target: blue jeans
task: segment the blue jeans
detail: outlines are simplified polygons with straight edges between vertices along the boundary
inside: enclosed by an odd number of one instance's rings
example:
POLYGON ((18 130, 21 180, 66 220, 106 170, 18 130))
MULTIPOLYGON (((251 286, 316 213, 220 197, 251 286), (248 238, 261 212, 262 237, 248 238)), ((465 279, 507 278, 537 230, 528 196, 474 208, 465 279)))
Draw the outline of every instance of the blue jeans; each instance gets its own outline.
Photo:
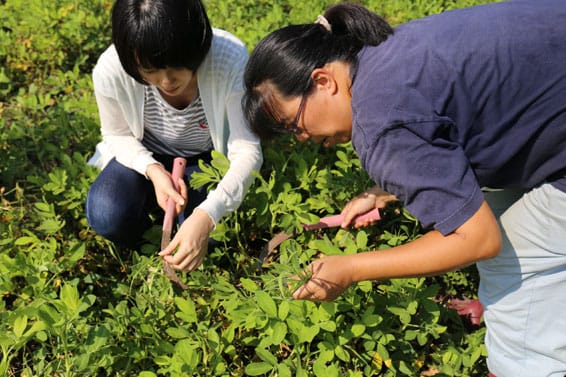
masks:
MULTIPOLYGON (((95 232, 120 246, 136 248, 141 243, 144 232, 150 228, 152 224, 150 213, 155 212, 158 208, 153 185, 150 181, 136 171, 126 167, 113 159, 108 164, 101 172, 94 182, 89 191, 86 202, 86 215, 88 223, 95 232)), ((206 188, 194 190, 189 187, 187 204, 184 213, 179 215, 178 222, 182 222, 206 197, 206 188)), ((192 172, 199 171, 198 160, 210 161, 210 154, 208 152, 188 159, 184 177, 187 186, 192 172)), ((153 156, 164 165, 167 170, 171 171, 173 157, 160 155, 153 156)), ((157 212, 162 214, 162 210, 157 212)))

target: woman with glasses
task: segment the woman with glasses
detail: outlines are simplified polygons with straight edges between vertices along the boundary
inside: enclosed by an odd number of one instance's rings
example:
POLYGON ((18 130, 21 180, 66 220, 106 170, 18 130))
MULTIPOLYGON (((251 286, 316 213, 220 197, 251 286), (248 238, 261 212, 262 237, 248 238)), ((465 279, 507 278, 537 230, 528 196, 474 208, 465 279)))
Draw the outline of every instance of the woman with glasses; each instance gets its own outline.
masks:
POLYGON ((361 6, 345 3, 332 6, 313 24, 288 26, 270 34, 257 45, 249 60, 245 75, 244 113, 253 129, 263 140, 283 132, 294 132, 300 141, 310 139, 325 146, 351 141, 363 165, 377 185, 349 201, 343 210, 346 228, 355 216, 394 199, 400 200, 428 231, 419 239, 395 248, 352 255, 328 256, 311 263, 312 278, 294 293, 294 298, 319 301, 332 300, 357 281, 435 275, 477 263, 481 281, 479 290, 487 329, 488 367, 496 376, 563 376, 566 372, 566 227, 566 17, 566 8, 562 0, 524 1, 518 0, 456 10, 409 22, 394 29, 382 19, 361 6))
POLYGON ((262 157, 259 139, 247 128, 241 107, 243 73, 248 56, 246 47, 236 37, 225 31, 212 28, 201 0, 117 0, 112 11, 112 44, 100 57, 93 71, 94 88, 101 121, 102 140, 91 163, 103 169, 89 191, 86 208, 88 222, 95 231, 118 244, 135 248, 142 240, 142 235, 151 225, 150 210, 157 205, 165 210, 167 200, 175 200, 181 226, 168 247, 160 253, 173 268, 191 271, 201 264, 206 253, 210 232, 222 217, 239 206, 253 178, 252 171, 260 168, 262 157), (191 173, 199 170, 198 160, 210 161, 212 150, 220 151, 230 159, 230 167, 215 189, 207 193, 204 189, 190 191, 186 186, 191 173), (180 193, 175 190, 170 174, 173 157, 186 157, 185 181, 179 181, 180 193))

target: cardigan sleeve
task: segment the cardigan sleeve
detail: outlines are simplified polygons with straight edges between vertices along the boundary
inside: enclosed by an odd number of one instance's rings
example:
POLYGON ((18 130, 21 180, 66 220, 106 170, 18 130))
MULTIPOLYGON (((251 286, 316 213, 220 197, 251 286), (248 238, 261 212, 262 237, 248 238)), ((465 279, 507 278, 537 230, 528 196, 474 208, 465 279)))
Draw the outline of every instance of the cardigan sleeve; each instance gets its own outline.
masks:
POLYGON ((119 60, 114 48, 110 47, 102 55, 93 71, 93 79, 95 95, 97 103, 101 125, 102 142, 97 148, 104 156, 102 163, 96 165, 101 167, 114 156, 118 162, 132 169, 145 176, 148 164, 157 163, 152 154, 141 142, 143 135, 143 123, 140 117, 143 102, 143 87, 137 83, 122 70, 119 60))
POLYGON ((241 102, 243 91, 243 74, 247 60, 247 51, 244 45, 234 36, 224 31, 215 30, 215 38, 210 56, 205 65, 199 73, 199 87, 202 88, 203 101, 206 111, 214 113, 213 131, 218 137, 218 131, 223 136, 221 145, 216 144, 215 148, 221 151, 225 148, 227 157, 230 162, 230 167, 215 189, 211 191, 203 203, 197 207, 204 210, 208 213, 215 224, 226 214, 238 208, 254 178, 253 171, 259 170, 263 161, 261 146, 258 138, 253 134, 248 126, 242 111, 241 102), (207 105, 215 106, 213 110, 207 109, 207 105))

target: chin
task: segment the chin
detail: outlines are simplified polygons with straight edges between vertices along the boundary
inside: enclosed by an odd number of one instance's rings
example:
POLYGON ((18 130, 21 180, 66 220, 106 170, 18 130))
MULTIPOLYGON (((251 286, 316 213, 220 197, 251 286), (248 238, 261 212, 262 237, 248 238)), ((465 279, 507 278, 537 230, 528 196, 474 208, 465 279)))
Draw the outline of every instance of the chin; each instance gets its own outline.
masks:
POLYGON ((348 136, 344 136, 336 138, 336 143, 339 144, 345 144, 351 141, 351 138, 348 136))

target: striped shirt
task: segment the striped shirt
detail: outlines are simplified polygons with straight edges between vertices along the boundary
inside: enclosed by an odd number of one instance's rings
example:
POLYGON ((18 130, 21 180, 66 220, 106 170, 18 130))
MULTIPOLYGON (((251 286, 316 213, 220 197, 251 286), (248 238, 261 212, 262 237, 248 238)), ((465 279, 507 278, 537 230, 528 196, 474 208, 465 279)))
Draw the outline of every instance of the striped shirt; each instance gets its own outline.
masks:
POLYGON ((142 142, 149 150, 155 153, 173 156, 191 157, 210 150, 213 148, 210 132, 201 99, 200 95, 186 107, 182 109, 177 109, 164 100, 156 87, 152 86, 145 86, 144 113, 144 136, 142 142))

